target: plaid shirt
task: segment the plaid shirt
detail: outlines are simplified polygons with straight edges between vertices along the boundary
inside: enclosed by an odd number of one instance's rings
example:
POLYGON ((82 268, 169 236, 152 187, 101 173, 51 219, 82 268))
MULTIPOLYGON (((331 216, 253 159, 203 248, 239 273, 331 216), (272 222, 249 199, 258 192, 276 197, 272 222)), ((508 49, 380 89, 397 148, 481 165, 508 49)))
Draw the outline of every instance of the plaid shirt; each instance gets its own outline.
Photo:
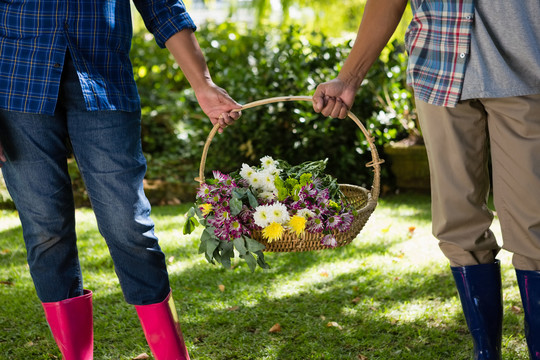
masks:
POLYGON ((470 51, 471 32, 474 16, 474 0, 412 0, 411 5, 413 12, 413 18, 407 32, 405 39, 409 57, 408 74, 407 72, 408 83, 413 87, 416 98, 434 105, 454 107, 460 99, 466 64, 470 51))
MULTIPOLYGON (((68 48, 75 63, 88 110, 111 110, 136 111, 141 107, 129 56, 131 44, 132 28, 130 2, 126 0, 18 0, 14 1, 0 1, 0 108, 14 111, 54 115, 65 55, 68 48)), ((161 48, 172 35, 185 28, 196 29, 181 0, 133 0, 148 29, 154 34, 156 41, 161 48)))

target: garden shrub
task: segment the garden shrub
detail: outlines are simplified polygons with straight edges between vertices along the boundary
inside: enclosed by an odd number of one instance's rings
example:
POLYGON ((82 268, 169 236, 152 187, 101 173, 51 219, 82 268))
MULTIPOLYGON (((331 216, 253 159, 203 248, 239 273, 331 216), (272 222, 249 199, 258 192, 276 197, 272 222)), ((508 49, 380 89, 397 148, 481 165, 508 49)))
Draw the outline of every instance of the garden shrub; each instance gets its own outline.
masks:
MULTIPOLYGON (((218 25, 210 24, 197 32, 197 37, 207 59, 214 81, 228 91, 238 102, 243 103, 270 97, 292 95, 312 95, 318 83, 335 78, 352 45, 348 42, 335 44, 321 34, 302 35, 300 28, 294 27, 283 33, 267 29, 243 29, 231 22, 218 25)), ((227 172, 237 168, 244 162, 252 164, 265 154, 284 159, 292 163, 329 158, 328 171, 344 183, 371 185, 371 170, 364 166, 371 158, 368 143, 353 121, 327 118, 313 112, 310 103, 277 103, 246 110, 237 123, 214 137, 207 160, 206 171, 218 169, 227 172)), ((170 182, 192 182, 197 173, 203 144, 211 128, 211 124, 199 107, 187 81, 167 51, 156 50, 152 37, 144 33, 134 37, 132 57, 142 103, 143 117, 143 147, 149 161, 148 179, 161 179, 170 182)), ((406 136, 402 124, 390 115, 380 116, 388 110, 388 103, 381 103, 388 93, 398 91, 397 100, 410 102, 410 93, 405 87, 405 58, 401 50, 391 49, 373 66, 357 96, 352 110, 374 134, 378 145, 406 136)))

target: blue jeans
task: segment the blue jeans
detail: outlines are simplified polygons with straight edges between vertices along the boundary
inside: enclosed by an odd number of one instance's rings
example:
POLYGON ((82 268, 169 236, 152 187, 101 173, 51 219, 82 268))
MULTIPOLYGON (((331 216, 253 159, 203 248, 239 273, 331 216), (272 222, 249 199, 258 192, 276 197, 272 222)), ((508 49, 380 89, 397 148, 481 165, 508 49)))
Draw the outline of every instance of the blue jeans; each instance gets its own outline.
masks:
POLYGON ((140 112, 102 111, 87 111, 76 71, 71 60, 67 55, 55 116, 13 112, 0 110, 0 139, 8 159, 2 168, 6 184, 20 215, 30 270, 38 296, 42 302, 55 302, 83 294, 83 283, 76 242, 74 201, 70 178, 67 170, 68 142, 70 142, 89 195, 100 232, 107 243, 126 302, 135 305, 145 305, 159 302, 166 298, 170 290, 165 258, 154 232, 154 224, 150 217, 150 205, 143 192, 143 180, 146 170, 146 161, 142 153, 140 134, 140 112))

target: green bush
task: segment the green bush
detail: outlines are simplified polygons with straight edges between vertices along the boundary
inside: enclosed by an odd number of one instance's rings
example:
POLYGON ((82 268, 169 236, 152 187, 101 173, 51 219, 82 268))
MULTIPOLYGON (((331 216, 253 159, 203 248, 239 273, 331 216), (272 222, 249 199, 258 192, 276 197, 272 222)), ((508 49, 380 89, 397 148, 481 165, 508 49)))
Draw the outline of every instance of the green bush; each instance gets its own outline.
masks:
MULTIPOLYGON (((245 103, 270 97, 292 95, 312 95, 317 85, 336 76, 350 49, 350 42, 334 44, 322 34, 302 34, 299 28, 291 27, 288 32, 282 33, 268 29, 242 29, 230 22, 219 25, 212 25, 199 29, 197 35, 215 82, 226 89, 238 102, 245 103)), ((295 163, 329 157, 328 170, 342 182, 363 185, 371 184, 371 170, 364 166, 371 158, 368 143, 353 121, 327 118, 313 112, 310 103, 278 103, 244 111, 238 123, 213 139, 205 170, 218 169, 227 172, 237 168, 244 162, 255 164, 261 156, 268 155, 295 163)), ((163 179, 170 182, 192 181, 197 174, 203 144, 211 128, 211 124, 199 107, 187 81, 166 51, 157 51, 152 38, 144 33, 134 37, 132 57, 143 108, 143 146, 149 160, 148 179, 163 179)), ((406 130, 395 115, 381 116, 388 112, 387 95, 400 101, 390 104, 398 109, 411 101, 410 93, 405 86, 404 71, 406 64, 403 52, 392 47, 372 68, 357 96, 352 112, 358 116, 376 137, 377 145, 407 136, 406 130)), ((388 175, 383 170, 383 178, 388 175)))
MULTIPOLYGON (((215 82, 224 88, 239 102, 243 104, 256 100, 278 96, 295 95, 312 95, 317 85, 335 77, 349 52, 351 46, 350 42, 334 43, 322 34, 305 34, 297 27, 291 27, 286 33, 274 28, 245 29, 234 23, 224 23, 219 25, 211 24, 201 28, 196 34, 205 55, 215 82)), ((372 182, 372 170, 364 166, 371 158, 368 143, 353 121, 327 118, 313 112, 309 102, 287 102, 245 110, 237 123, 213 139, 206 165, 207 172, 218 169, 227 172, 237 169, 243 162, 256 164, 261 156, 268 155, 296 164, 305 161, 329 158, 327 170, 341 182, 369 186, 372 182)), ((193 199, 202 148, 212 125, 198 105, 195 96, 183 74, 167 51, 158 49, 152 36, 142 30, 133 37, 132 60, 142 104, 142 131, 143 149, 149 163, 147 179, 156 188, 161 188, 151 199, 154 203, 179 198, 183 200, 193 199)), ((356 98, 352 112, 360 118, 373 135, 382 158, 383 144, 407 137, 414 128, 413 96, 405 84, 406 56, 400 43, 389 44, 378 61, 374 64, 356 98)), ((78 204, 88 204, 83 184, 75 166, 71 167, 78 204)), ((390 182, 387 167, 382 166, 382 184, 390 182)))

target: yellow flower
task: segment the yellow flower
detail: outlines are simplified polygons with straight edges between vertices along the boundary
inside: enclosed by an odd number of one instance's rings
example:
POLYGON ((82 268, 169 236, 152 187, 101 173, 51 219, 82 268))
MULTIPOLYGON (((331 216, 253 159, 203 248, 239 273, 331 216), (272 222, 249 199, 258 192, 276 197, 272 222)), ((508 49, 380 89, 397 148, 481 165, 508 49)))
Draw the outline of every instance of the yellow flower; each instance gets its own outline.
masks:
POLYGON ((274 222, 272 222, 272 223, 263 229, 262 233, 264 238, 268 240, 268 242, 272 242, 273 240, 280 239, 284 232, 284 228, 281 224, 274 222))
POLYGON ((306 224, 306 220, 303 216, 295 215, 289 220, 289 225, 296 234, 299 235, 303 233, 305 229, 306 224))
POLYGON ((208 215, 213 209, 213 205, 209 203, 205 203, 205 204, 200 205, 200 208, 203 215, 204 216, 208 215))

